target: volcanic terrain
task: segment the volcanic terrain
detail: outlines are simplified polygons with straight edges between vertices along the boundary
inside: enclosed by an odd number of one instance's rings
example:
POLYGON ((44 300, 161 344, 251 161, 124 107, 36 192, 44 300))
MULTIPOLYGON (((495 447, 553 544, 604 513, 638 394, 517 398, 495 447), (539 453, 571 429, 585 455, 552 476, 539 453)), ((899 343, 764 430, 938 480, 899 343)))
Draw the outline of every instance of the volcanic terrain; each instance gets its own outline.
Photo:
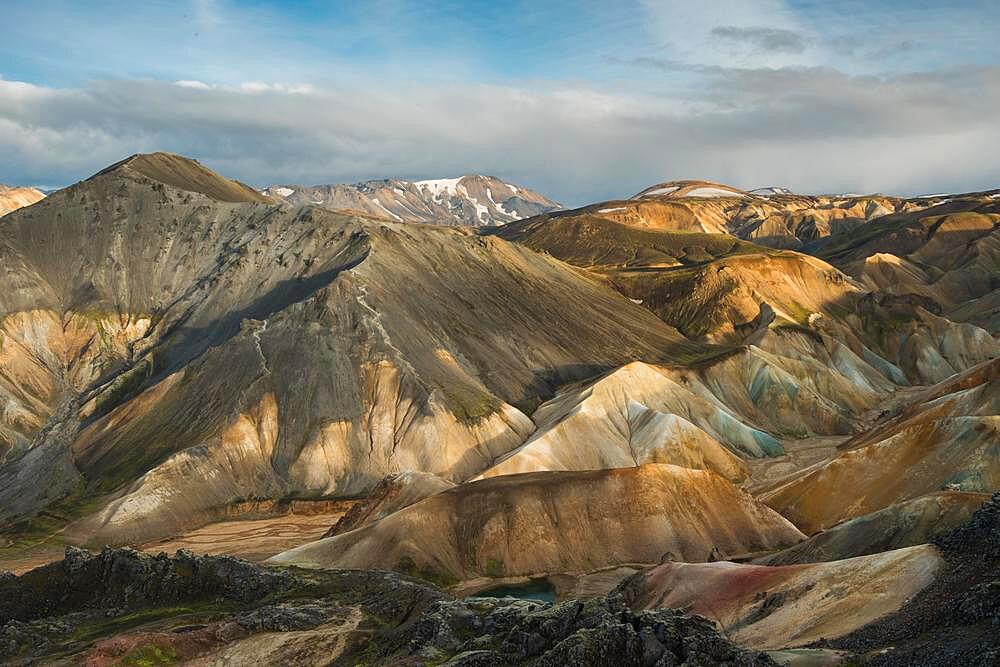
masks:
POLYGON ((623 199, 567 210, 531 190, 486 177, 255 190, 175 154, 133 155, 68 188, 31 201, 0 218, 0 571, 0 623, 0 661, 78 664, 246 664, 776 664, 791 660, 885 664, 989 664, 997 658, 997 499, 1000 477, 1000 202, 995 192, 928 197, 797 195, 779 187, 745 190, 707 181, 669 181, 623 199))

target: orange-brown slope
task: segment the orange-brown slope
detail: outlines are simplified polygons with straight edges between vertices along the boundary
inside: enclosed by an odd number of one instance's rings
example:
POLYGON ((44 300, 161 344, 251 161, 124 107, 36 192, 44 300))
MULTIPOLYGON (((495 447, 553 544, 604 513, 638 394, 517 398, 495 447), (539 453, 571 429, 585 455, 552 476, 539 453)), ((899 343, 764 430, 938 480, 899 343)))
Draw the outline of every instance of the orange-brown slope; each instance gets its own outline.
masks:
POLYGON ((0 217, 20 208, 31 205, 43 199, 45 195, 43 192, 35 188, 27 187, 11 187, 0 184, 0 217))
POLYGON ((448 581, 551 572, 584 571, 622 563, 652 563, 667 557, 698 561, 747 553, 796 543, 802 536, 791 524, 714 473, 650 463, 639 467, 602 471, 532 473, 499 477, 462 485, 426 499, 366 527, 294 549, 271 559, 272 563, 326 568, 369 567, 397 568, 448 581))
POLYGON ((781 565, 839 560, 928 543, 936 536, 966 523, 977 509, 990 498, 988 494, 951 491, 939 491, 893 505, 884 509, 845 522, 816 534, 807 540, 779 552, 757 560, 758 564, 781 565))
POLYGON ((975 367, 943 383, 917 392, 897 415, 889 414, 878 424, 841 445, 842 453, 830 462, 762 495, 764 500, 809 534, 899 503, 942 490, 987 494, 1000 486, 1000 383, 1000 359, 975 367))
POLYGON ((761 496, 764 501, 791 520, 806 533, 810 534, 837 524, 925 494, 947 489, 984 493, 1000 487, 1000 456, 997 448, 1000 441, 1000 416, 946 417, 911 425, 876 443, 845 452, 821 467, 761 496))

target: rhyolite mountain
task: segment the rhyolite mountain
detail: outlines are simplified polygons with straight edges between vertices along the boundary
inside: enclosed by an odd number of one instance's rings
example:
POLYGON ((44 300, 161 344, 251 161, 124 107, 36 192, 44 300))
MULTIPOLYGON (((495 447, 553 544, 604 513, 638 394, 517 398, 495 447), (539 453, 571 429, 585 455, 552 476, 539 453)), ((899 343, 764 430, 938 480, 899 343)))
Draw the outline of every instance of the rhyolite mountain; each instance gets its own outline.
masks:
POLYGON ((674 664, 768 664, 795 659, 903 664, 915 654, 930 664, 984 664, 996 647, 996 500, 986 502, 1000 484, 999 198, 992 192, 918 198, 795 194, 779 187, 748 191, 705 181, 660 182, 633 197, 567 211, 518 209, 518 219, 488 221, 476 205, 510 202, 510 193, 487 181, 434 181, 400 195, 408 206, 427 195, 452 217, 408 218, 377 196, 379 205, 349 205, 251 189, 177 155, 135 155, 0 221, 0 558, 2 562, 67 545, 133 544, 147 550, 164 540, 292 505, 355 504, 309 537, 271 551, 266 567, 180 554, 172 559, 111 550, 94 557, 70 549, 65 560, 19 577, 0 574, 0 655, 21 660, 56 654, 110 662, 163 655, 211 661, 309 662, 337 654, 343 662, 448 664, 674 664), (403 575, 419 577, 457 596, 543 589, 561 602, 454 600, 403 575), (748 650, 740 652, 708 631, 713 623, 748 650), (88 598, 90 590, 108 590, 109 602, 88 598))
POLYGON ((357 496, 391 472, 421 469, 459 482, 482 472, 498 457, 522 443, 534 427, 527 413, 561 385, 634 360, 661 361, 699 354, 700 347, 590 274, 502 239, 480 236, 468 229, 406 224, 272 202, 258 192, 175 155, 136 155, 5 219, 0 231, 0 332, 0 393, 6 406, 0 417, 0 521, 30 529, 40 511, 85 521, 67 533, 106 543, 151 539, 202 523, 232 503, 249 498, 357 496))
POLYGON ((505 182, 493 176, 470 174, 455 178, 414 181, 399 179, 372 180, 354 184, 340 184, 309 186, 291 185, 272 185, 263 190, 266 195, 297 205, 315 204, 336 210, 355 211, 400 222, 423 222, 447 225, 494 226, 559 209, 561 205, 530 189, 505 182))

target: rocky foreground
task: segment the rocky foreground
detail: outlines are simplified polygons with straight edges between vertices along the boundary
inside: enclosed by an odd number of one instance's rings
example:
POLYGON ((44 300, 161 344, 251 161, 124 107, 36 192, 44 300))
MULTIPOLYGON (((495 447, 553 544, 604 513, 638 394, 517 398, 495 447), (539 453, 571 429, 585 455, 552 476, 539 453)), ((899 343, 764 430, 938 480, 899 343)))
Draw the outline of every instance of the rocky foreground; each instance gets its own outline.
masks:
POLYGON ((966 524, 933 540, 947 562, 935 581, 898 612, 869 625, 830 645, 871 655, 870 664, 882 666, 925 665, 1000 665, 1000 493, 996 493, 966 524), (876 647, 890 647, 880 651, 876 647))
MULTIPOLYGON (((713 621, 672 609, 633 610, 642 597, 645 575, 641 572, 608 595, 584 601, 570 600, 554 603, 508 598, 453 598, 426 583, 392 572, 345 570, 312 571, 263 567, 230 557, 200 557, 182 550, 173 557, 143 555, 129 549, 107 549, 97 555, 70 547, 64 559, 20 576, 0 575, 0 659, 7 664, 166 664, 177 662, 205 665, 255 661, 269 664, 400 665, 776 665, 768 654, 742 649, 720 634, 713 621)), ((901 609, 835 642, 819 641, 816 648, 836 648, 855 662, 879 665, 996 665, 1000 655, 1000 494, 996 494, 969 522, 935 541, 946 563, 934 582, 901 609)), ((771 613, 764 603, 759 615, 771 613)))
POLYGON ((584 602, 572 600, 554 604, 508 598, 452 599, 433 587, 398 574, 378 571, 307 571, 266 568, 228 557, 201 557, 181 550, 173 557, 143 555, 129 549, 107 549, 97 555, 70 547, 64 559, 16 578, 8 573, 0 581, 0 659, 6 664, 118 664, 190 662, 196 664, 245 664, 248 660, 266 664, 473 665, 535 664, 540 665, 774 665, 765 654, 741 649, 722 637, 710 621, 671 610, 632 612, 618 593, 584 602))

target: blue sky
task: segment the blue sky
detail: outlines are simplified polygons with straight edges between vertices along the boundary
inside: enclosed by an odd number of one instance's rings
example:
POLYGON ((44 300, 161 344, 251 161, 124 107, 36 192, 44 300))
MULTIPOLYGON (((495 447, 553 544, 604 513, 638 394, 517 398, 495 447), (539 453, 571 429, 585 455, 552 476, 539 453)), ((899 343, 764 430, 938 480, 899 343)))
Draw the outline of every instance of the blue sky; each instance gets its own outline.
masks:
POLYGON ((0 155, 0 182, 59 184, 76 180, 131 152, 162 149, 183 152, 231 175, 255 183, 352 181, 383 176, 436 177, 481 170, 523 183, 573 204, 630 194, 655 181, 683 177, 713 178, 746 187, 781 183, 802 191, 966 189, 1000 186, 1000 160, 984 147, 999 137, 992 111, 1000 100, 1000 2, 758 0, 595 2, 230 2, 219 0, 131 3, 40 0, 3 8, 8 28, 0 45, 0 155))

